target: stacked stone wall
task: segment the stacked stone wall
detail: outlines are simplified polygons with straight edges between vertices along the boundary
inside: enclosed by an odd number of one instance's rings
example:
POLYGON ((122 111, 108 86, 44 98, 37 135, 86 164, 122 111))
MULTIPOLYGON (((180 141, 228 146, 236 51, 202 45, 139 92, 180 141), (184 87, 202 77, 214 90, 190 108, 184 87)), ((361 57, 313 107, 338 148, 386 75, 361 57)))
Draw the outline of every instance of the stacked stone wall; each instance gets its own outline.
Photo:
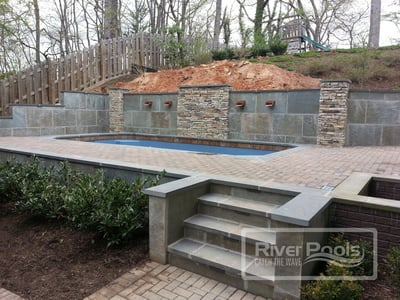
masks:
POLYGON ((177 120, 177 135, 187 137, 221 139, 228 139, 229 129, 229 93, 231 89, 231 85, 201 85, 199 86, 184 86, 180 87, 178 97, 177 120))
POLYGON ((318 127, 317 144, 327 146, 344 146, 346 142, 346 129, 348 112, 347 105, 349 94, 349 90, 350 80, 321 80, 320 103, 318 121, 318 127))

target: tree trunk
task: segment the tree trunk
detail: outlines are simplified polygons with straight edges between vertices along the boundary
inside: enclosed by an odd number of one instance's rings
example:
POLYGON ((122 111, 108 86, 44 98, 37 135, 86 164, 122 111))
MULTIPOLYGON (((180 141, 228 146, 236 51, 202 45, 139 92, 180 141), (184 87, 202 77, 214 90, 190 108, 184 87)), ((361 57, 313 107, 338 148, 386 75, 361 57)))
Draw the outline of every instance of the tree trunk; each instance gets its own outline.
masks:
POLYGON ((103 39, 110 39, 115 38, 119 36, 119 0, 104 0, 104 27, 103 31, 104 31, 103 39))
POLYGON ((216 10, 214 26, 213 45, 213 49, 218 49, 219 47, 219 39, 221 28, 221 22, 222 4, 222 0, 217 0, 216 3, 216 10))
POLYGON ((369 38, 369 42, 368 46, 371 48, 378 48, 379 46, 380 27, 381 17, 381 0, 371 0, 370 24, 369 38))
POLYGON ((38 0, 33 0, 34 11, 35 21, 35 59, 37 64, 39 64, 41 59, 41 53, 40 55, 41 50, 40 45, 41 47, 41 37, 40 18, 40 13, 39 9, 38 0))
POLYGON ((257 43, 265 43, 265 39, 262 32, 262 27, 264 12, 264 10, 269 1, 270 0, 257 0, 256 7, 256 9, 254 21, 254 42, 257 43))

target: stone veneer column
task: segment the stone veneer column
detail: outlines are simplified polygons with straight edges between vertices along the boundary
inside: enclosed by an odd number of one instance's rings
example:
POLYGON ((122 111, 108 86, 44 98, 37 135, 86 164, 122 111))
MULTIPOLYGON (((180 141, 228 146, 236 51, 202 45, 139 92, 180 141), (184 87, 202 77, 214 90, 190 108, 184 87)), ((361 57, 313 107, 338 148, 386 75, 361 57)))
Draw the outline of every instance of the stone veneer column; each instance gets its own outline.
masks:
POLYGON ((112 132, 123 132, 124 130, 124 123, 123 100, 123 94, 129 90, 125 90, 127 89, 113 88, 115 89, 110 89, 109 94, 109 131, 112 132))
POLYGON ((347 108, 347 103, 349 95, 349 89, 351 81, 346 79, 339 80, 321 80, 320 93, 320 103, 318 119, 318 129, 317 144, 327 146, 344 146, 346 141, 347 108))
POLYGON ((187 137, 219 139, 228 139, 229 127, 228 128, 229 98, 229 93, 231 89, 231 85, 197 85, 193 86, 180 86, 178 97, 177 118, 177 135, 187 137))

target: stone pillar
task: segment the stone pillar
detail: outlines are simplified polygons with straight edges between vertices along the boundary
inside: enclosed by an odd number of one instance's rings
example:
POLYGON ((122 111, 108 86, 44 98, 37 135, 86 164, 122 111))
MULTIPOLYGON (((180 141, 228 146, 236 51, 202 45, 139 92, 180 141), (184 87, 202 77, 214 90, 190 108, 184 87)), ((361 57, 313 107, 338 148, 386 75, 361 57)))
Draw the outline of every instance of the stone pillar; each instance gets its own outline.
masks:
POLYGON ((232 86, 223 84, 221 85, 207 85, 185 86, 181 86, 178 95, 177 120, 177 132, 178 136, 199 138, 222 139, 228 139, 229 127, 228 128, 229 102, 229 94, 232 86))
POLYGON ((124 130, 124 121, 123 100, 123 94, 129 90, 119 88, 109 89, 109 131, 112 132, 123 132, 124 130))
POLYGON ((345 145, 346 139, 347 109, 347 103, 349 96, 349 89, 351 81, 346 79, 339 80, 321 80, 320 95, 320 103, 318 119, 318 127, 317 144, 325 146, 336 146, 340 147, 345 145))

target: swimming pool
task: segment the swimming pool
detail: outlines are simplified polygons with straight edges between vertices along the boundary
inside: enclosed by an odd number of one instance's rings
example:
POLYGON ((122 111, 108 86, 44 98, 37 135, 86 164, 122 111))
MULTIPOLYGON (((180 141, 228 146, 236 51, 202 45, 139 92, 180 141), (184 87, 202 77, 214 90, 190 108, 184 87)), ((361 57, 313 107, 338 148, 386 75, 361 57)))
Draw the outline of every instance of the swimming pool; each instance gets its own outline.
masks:
POLYGON ((263 156, 285 150, 295 148, 298 146, 291 144, 255 141, 233 140, 229 140, 202 138, 185 137, 179 136, 146 134, 136 133, 96 133, 94 134, 68 135, 55 137, 58 139, 66 139, 76 141, 92 142, 119 145, 124 145, 142 147, 149 147, 175 150, 188 151, 205 154, 221 154, 243 156, 263 156))
POLYGON ((166 149, 188 151, 199 153, 214 154, 237 155, 241 156, 258 155, 265 155, 277 152, 272 150, 262 150, 250 148, 244 148, 224 146, 218 146, 198 144, 194 144, 175 142, 156 141, 152 140, 130 139, 104 139, 102 140, 96 140, 91 142, 99 143, 134 146, 147 147, 166 149))

